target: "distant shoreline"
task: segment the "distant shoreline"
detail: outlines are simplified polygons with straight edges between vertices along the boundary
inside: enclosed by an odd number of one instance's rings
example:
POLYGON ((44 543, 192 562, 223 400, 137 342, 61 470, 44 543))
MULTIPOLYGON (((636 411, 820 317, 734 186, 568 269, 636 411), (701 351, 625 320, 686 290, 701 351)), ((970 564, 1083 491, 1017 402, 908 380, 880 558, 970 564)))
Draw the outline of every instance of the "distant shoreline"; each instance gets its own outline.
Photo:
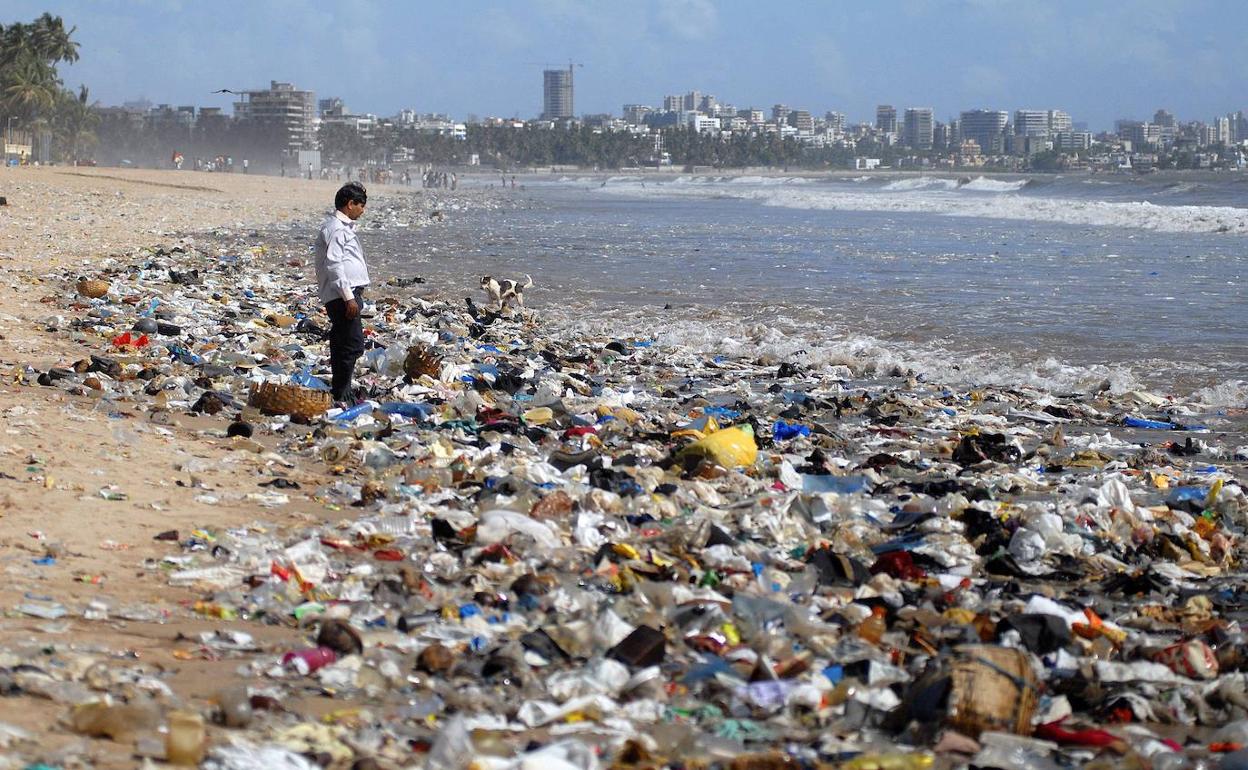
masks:
POLYGON ((1003 171, 987 169, 906 169, 880 168, 869 170, 832 169, 828 170, 802 169, 779 169, 772 167, 718 168, 700 166, 690 170, 678 167, 648 167, 613 170, 600 170, 554 166, 506 172, 467 170, 457 172, 463 177, 512 175, 543 176, 572 175, 597 178, 631 175, 663 177, 694 176, 740 177, 755 176, 774 178, 849 178, 886 176, 901 178, 914 178, 921 177, 954 179, 983 177, 1005 179, 1021 179, 1071 177, 1089 177, 1163 179, 1224 179, 1241 174, 1248 176, 1248 172, 1184 169, 1163 170, 1144 174, 1082 170, 1074 170, 1058 172, 1021 171, 1003 171))

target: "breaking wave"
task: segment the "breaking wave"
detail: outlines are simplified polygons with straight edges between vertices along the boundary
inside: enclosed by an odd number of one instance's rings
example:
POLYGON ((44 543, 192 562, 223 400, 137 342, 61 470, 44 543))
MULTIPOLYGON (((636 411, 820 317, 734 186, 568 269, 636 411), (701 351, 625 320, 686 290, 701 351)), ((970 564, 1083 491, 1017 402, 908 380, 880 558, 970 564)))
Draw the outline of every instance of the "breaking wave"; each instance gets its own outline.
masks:
POLYGON ((991 179, 980 176, 963 185, 962 189, 970 191, 999 193, 1016 192, 1029 185, 1030 181, 1026 179, 1016 180, 1003 180, 991 179))
POLYGON ((882 186, 882 192, 907 192, 921 190, 955 190, 959 185, 958 179, 921 176, 898 180, 882 186))
POLYGON ((1248 208, 1205 205, 1158 205, 1143 201, 1114 201, 1001 194, 963 194, 963 190, 979 193, 1002 193, 1021 192, 1029 180, 998 180, 979 177, 958 187, 959 180, 935 177, 916 177, 893 181, 876 191, 835 189, 792 178, 775 178, 763 183, 745 177, 728 184, 717 178, 683 176, 670 180, 645 180, 635 177, 613 177, 599 191, 606 194, 636 197, 686 196, 691 197, 726 197, 757 201, 763 205, 812 210, 829 210, 930 213, 944 216, 1051 222, 1082 226, 1136 228, 1161 232, 1175 232, 1248 234, 1248 208))

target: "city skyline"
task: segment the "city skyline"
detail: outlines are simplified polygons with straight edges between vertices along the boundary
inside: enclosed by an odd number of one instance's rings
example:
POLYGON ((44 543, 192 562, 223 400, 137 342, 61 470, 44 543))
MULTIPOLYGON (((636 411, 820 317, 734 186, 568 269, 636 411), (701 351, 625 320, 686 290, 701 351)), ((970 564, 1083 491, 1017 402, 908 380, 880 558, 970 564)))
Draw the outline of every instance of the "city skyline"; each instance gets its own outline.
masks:
POLYGON ((465 115, 535 118, 543 111, 542 72, 576 60, 576 113, 620 113, 624 104, 660 105, 663 95, 697 89, 742 108, 768 109, 777 102, 818 115, 830 110, 845 113, 850 123, 872 122, 877 104, 895 104, 899 122, 907 107, 932 107, 937 121, 971 109, 1062 109, 1099 132, 1120 119, 1147 119, 1161 107, 1186 120, 1206 120, 1247 107, 1233 77, 1248 61, 1233 32, 1248 21, 1248 5, 1210 0, 1177 7, 1153 0, 1134 3, 1128 15, 1079 3, 1054 2, 1041 7, 1016 7, 996 0, 904 1, 888 12, 841 3, 790 5, 765 9, 751 3, 703 0, 647 0, 622 8, 603 2, 540 0, 511 4, 468 2, 451 9, 362 0, 348 13, 304 0, 217 3, 209 7, 177 0, 32 2, 12 0, 1 23, 29 20, 46 10, 63 16, 81 44, 81 61, 61 71, 67 86, 87 85, 103 105, 143 98, 160 103, 231 107, 229 95, 211 95, 218 88, 251 89, 279 79, 324 96, 341 96, 353 112, 392 115, 403 109, 465 115))

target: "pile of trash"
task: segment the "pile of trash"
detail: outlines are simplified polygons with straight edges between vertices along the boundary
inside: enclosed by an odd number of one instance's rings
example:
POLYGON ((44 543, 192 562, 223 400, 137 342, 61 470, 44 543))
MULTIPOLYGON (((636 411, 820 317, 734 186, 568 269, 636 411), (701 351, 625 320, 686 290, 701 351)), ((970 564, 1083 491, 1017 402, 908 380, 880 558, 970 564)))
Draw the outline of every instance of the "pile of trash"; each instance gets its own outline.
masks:
MULTIPOLYGON (((98 351, 73 365, 28 374, 29 383, 94 396, 157 421, 162 413, 215 415, 221 435, 258 452, 271 452, 323 480, 314 490, 277 475, 252 497, 258 517, 308 493, 339 517, 336 524, 172 532, 152 575, 199 592, 188 612, 222 621, 198 643, 237 660, 249 684, 224 690, 210 703, 181 703, 154 671, 56 651, 0 653, 0 696, 34 694, 66 704, 65 730, 134 743, 135 754, 210 767, 657 768, 1194 767, 1248 767, 1248 642, 1241 627, 1248 583, 1239 568, 1248 503, 1243 488, 1242 416, 1143 392, 1054 394, 1032 389, 945 387, 903 372, 866 381, 850 367, 816 367, 762 357, 716 358, 646 339, 602 338, 548 325, 531 310, 504 315, 397 280, 370 292, 369 347, 356 372, 364 402, 347 410, 315 408, 327 376, 324 324, 301 256, 189 241, 105 264, 90 276, 59 275, 58 309, 43 324, 98 351), (270 650, 243 631, 249 623, 305 628, 306 647, 270 650), (320 720, 281 706, 295 697, 332 698, 343 706, 320 720), (314 406, 281 414, 254 395, 268 385, 314 406)), ((17 758, 40 756, 17 730, 0 725, 0 747, 17 758)))

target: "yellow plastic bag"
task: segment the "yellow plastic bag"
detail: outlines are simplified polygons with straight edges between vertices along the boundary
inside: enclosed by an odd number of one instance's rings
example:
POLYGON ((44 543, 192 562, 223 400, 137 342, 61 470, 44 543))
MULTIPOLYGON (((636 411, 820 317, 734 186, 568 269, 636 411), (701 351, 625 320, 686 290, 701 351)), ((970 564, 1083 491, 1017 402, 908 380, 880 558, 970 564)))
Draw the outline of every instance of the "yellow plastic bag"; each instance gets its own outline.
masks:
POLYGON ((758 450, 755 442, 753 428, 748 423, 716 431, 689 445, 680 452, 681 455, 703 456, 726 468, 731 468, 753 465, 757 458, 758 450))

